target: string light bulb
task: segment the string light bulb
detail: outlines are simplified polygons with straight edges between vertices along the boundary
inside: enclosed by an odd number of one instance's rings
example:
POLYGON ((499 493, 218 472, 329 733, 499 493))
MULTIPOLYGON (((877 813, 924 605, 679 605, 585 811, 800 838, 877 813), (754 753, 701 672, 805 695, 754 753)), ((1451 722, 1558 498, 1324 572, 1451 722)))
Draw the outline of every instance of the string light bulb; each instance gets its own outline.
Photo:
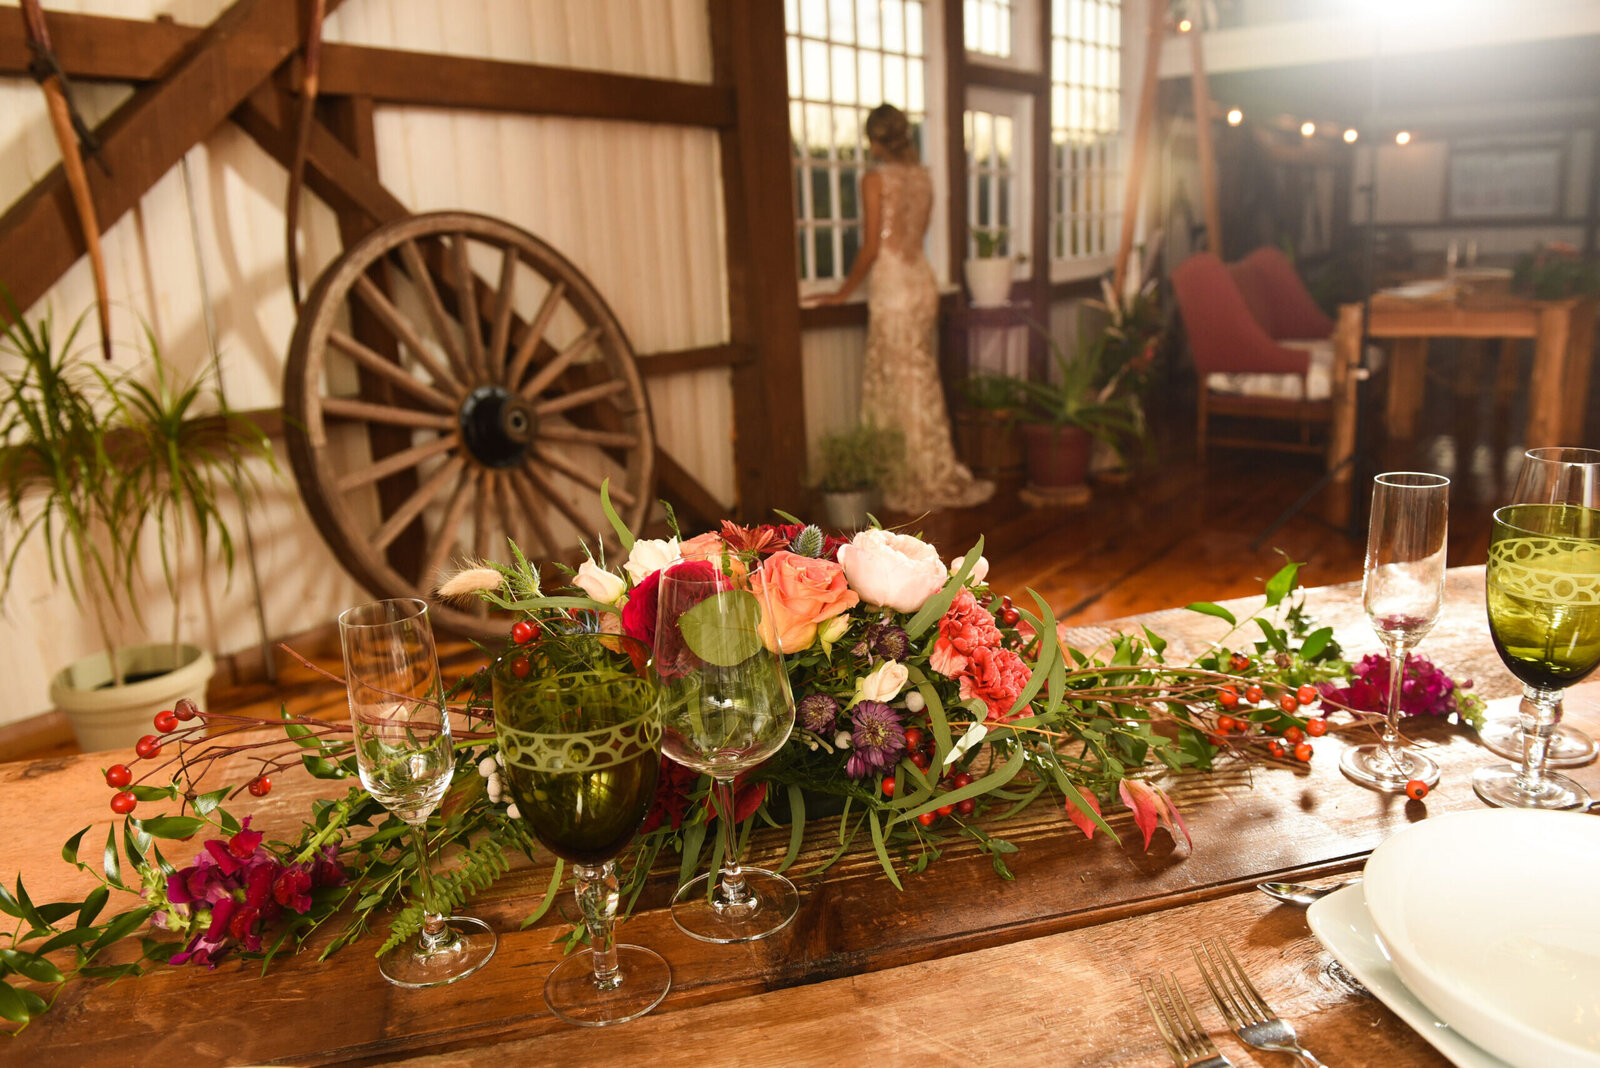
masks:
POLYGON ((1401 130, 1395 136, 1395 141, 1397 145, 1404 146, 1409 144, 1411 140, 1411 135, 1409 131, 1401 130))
POLYGON ((1177 29, 1180 34, 1188 34, 1193 28, 1193 21, 1186 17, 1179 20, 1177 24, 1177 29))
POLYGON ((1308 138, 1314 136, 1316 132, 1316 124, 1312 121, 1308 120, 1301 124, 1300 131, 1303 137, 1308 138))
POLYGON ((1243 115, 1242 110, 1236 107, 1228 111, 1226 117, 1228 125, 1237 127, 1242 123, 1243 115))
POLYGON ((1344 142, 1348 144, 1353 144, 1357 141, 1359 136, 1358 131, 1354 128, 1349 128, 1344 131, 1343 138, 1344 142))

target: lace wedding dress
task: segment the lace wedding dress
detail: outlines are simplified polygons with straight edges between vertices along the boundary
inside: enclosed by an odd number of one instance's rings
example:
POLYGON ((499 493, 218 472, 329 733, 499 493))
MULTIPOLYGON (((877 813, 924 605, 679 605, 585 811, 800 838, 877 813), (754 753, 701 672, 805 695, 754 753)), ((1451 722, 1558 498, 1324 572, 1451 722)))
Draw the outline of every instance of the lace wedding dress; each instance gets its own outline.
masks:
POLYGON ((895 511, 914 512, 976 505, 992 496, 993 483, 978 479, 956 459, 935 353, 935 324, 938 294, 935 275, 921 248, 934 201, 928 171, 918 164, 884 163, 876 169, 882 180, 880 250, 869 276, 869 326, 863 373, 861 418, 905 433, 906 456, 902 477, 885 491, 885 504, 895 511))

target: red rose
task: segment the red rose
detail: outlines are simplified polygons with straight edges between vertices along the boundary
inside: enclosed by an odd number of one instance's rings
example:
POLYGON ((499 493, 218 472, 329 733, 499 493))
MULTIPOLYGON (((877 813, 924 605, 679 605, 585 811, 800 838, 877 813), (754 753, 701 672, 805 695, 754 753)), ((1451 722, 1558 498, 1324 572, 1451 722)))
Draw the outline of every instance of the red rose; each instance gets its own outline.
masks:
POLYGON ((658 600, 658 590, 661 572, 657 571, 650 574, 631 591, 621 613, 622 628, 625 634, 642 642, 653 649, 657 624, 658 600))
MULTIPOLYGON (((701 661, 688 647, 678 626, 677 619, 689 609, 717 593, 731 588, 731 584, 712 563, 702 561, 686 561, 667 568, 646 579, 636 590, 650 584, 651 578, 662 577, 666 584, 651 590, 651 600, 656 603, 659 618, 664 622, 656 627, 654 648, 658 673, 664 678, 679 677, 699 668, 701 661)), ((632 602, 624 608, 624 629, 629 628, 626 613, 632 602)))

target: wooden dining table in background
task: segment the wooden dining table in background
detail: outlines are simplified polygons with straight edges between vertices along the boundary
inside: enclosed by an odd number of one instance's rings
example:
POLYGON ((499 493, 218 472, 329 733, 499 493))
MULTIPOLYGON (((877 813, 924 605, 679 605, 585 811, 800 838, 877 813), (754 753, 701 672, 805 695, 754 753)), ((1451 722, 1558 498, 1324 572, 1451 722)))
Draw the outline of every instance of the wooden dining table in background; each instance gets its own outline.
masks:
MULTIPOLYGON (((549 879, 538 865, 515 871, 465 908, 499 931, 500 952, 483 970, 452 986, 414 992, 390 987, 377 973, 370 938, 318 964, 314 950, 275 961, 263 976, 260 963, 230 959, 214 971, 169 966, 113 984, 86 980, 69 986, 53 1009, 0 1047, 3 1063, 54 1065, 414 1063, 444 1065, 595 1064, 1036 1064, 1154 1068, 1170 1064, 1135 985, 1140 976, 1173 969, 1220 1047, 1240 1066, 1281 1064, 1281 1057, 1246 1050, 1225 1031, 1187 951, 1204 937, 1225 938, 1270 1003, 1296 1025, 1305 1044, 1332 1065, 1445 1065, 1412 1029, 1350 984, 1309 931, 1303 911, 1277 904, 1252 888, 1263 878, 1317 879, 1357 871, 1373 847, 1407 824, 1446 812, 1478 809, 1469 772, 1499 759, 1478 746, 1470 730, 1412 718, 1405 731, 1443 765, 1443 780, 1424 802, 1367 791, 1343 779, 1337 767, 1344 733, 1319 738, 1309 766, 1222 762, 1215 772, 1185 774, 1167 783, 1193 834, 1193 847, 1159 830, 1147 851, 1120 803, 1106 806, 1120 843, 1103 834, 1085 841, 1055 804, 1037 804, 1019 817, 984 829, 1019 848, 1004 857, 1014 879, 1002 878, 974 842, 950 833, 941 858, 894 889, 865 841, 821 876, 804 877, 837 849, 837 818, 812 822, 798 863, 801 912, 788 931, 744 946, 708 946, 678 934, 665 907, 676 882, 676 857, 660 865, 621 937, 657 949, 673 966, 674 990, 652 1015, 612 1029, 580 1031, 552 1019, 539 994, 569 926, 555 911, 526 931, 519 928, 549 879)), ((59 857, 62 841, 91 822, 90 842, 112 821, 100 772, 114 753, 0 765, 0 876, 9 886, 20 870, 36 901, 83 894, 92 884, 59 857)), ((1481 566, 1449 572, 1445 613, 1419 650, 1504 710, 1517 690, 1492 649, 1485 624, 1481 566)), ((1352 585, 1307 591, 1306 608, 1335 631, 1350 658, 1378 649, 1352 585)), ((312 799, 342 788, 306 777, 284 776, 269 797, 252 805, 256 826, 288 836, 312 799)), ((1219 620, 1175 609, 1122 621, 1111 628, 1146 624, 1173 642, 1168 660, 1193 654, 1218 636, 1219 620)), ((1583 686, 1568 696, 1568 718, 1590 731, 1600 730, 1600 687, 1583 686)), ((785 852, 788 831, 754 834, 751 862, 773 861, 785 852)), ((1600 773, 1592 764, 1572 776, 1600 794, 1600 773)), ((1088 628, 1071 635, 1076 646, 1095 645, 1107 632, 1088 628)), ((1248 615, 1258 598, 1233 605, 1248 615)))

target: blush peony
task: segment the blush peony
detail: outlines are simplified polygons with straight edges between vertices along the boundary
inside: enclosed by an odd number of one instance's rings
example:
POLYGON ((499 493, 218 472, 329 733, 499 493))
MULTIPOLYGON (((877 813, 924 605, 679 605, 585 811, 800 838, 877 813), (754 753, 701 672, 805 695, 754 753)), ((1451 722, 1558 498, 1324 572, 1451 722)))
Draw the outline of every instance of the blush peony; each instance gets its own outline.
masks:
POLYGON ((877 529, 859 532, 851 542, 838 550, 838 558, 850 586, 865 602, 905 613, 913 613, 944 586, 949 573, 933 547, 914 537, 877 529))
POLYGON ((847 586, 843 569, 837 563, 800 556, 781 550, 769 557, 751 578, 751 588, 765 603, 760 629, 763 643, 772 651, 795 653, 807 648, 816 640, 819 624, 855 607, 861 598, 847 586))

